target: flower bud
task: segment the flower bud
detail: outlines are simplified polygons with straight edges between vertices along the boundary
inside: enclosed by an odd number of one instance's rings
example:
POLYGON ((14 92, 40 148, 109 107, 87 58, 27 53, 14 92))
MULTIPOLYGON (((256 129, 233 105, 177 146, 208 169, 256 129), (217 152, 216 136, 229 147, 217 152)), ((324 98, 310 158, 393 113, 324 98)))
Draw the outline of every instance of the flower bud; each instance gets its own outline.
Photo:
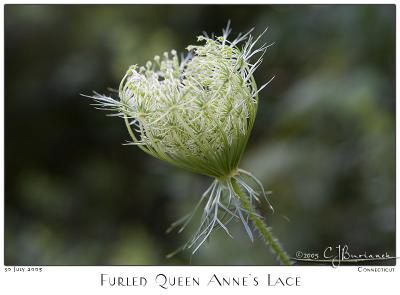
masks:
MULTIPOLYGON (((229 23, 222 36, 214 38, 199 36, 197 40, 203 44, 188 46, 189 54, 179 61, 176 51, 164 52, 162 60, 158 55, 154 57, 154 62, 148 61, 145 67, 132 66, 128 70, 122 80, 118 91, 120 100, 96 93, 92 98, 96 101, 96 106, 112 111, 123 118, 134 145, 153 156, 184 169, 216 178, 202 196, 196 208, 205 200, 207 200, 199 228, 184 248, 194 248, 193 253, 201 246, 215 228, 219 226, 230 235, 226 225, 233 219, 240 219, 249 237, 253 240, 253 235, 248 223, 249 217, 253 220, 257 219, 256 225, 259 229, 262 222, 252 211, 252 205, 262 195, 267 198, 261 182, 250 173, 238 168, 239 163, 251 132, 256 115, 258 103, 258 94, 269 82, 257 89, 253 74, 262 61, 262 57, 269 45, 264 45, 257 49, 253 49, 262 34, 254 40, 249 32, 229 42, 228 36, 230 32, 229 23), (259 53, 259 58, 250 64, 250 59, 259 53), (243 42, 243 47, 238 46, 243 42)), ((172 226, 183 224, 180 230, 184 229, 194 213, 172 226)), ((262 232, 267 232, 268 228, 263 228, 262 232)))
MULTIPOLYGON (((124 114, 130 123, 134 121, 137 127, 134 142, 151 155, 187 170, 223 179, 236 171, 250 134, 255 119, 258 101, 257 88, 253 76, 254 71, 259 62, 250 64, 248 60, 253 43, 247 42, 242 50, 238 47, 239 39, 229 42, 225 35, 214 39, 203 36, 197 38, 205 44, 188 47, 195 52, 191 58, 178 62, 177 53, 172 49, 170 58, 168 52, 164 52, 164 59, 159 66, 152 67, 152 61, 146 62, 146 71, 129 70, 123 78, 119 91, 120 100, 125 107, 124 114)), ((153 59, 159 62, 159 55, 153 59)), ((128 129, 133 124, 128 124, 128 129)))

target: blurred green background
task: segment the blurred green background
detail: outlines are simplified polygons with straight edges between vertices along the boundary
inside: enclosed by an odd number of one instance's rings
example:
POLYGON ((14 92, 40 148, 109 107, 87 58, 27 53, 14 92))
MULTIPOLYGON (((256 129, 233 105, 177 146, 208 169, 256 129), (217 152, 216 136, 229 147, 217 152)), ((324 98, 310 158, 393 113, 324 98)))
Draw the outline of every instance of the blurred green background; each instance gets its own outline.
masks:
POLYGON ((108 117, 93 108, 79 93, 90 94, 93 89, 108 94, 107 87, 116 88, 130 64, 143 64, 155 55, 173 48, 183 53, 202 31, 220 33, 230 18, 234 36, 255 26, 255 35, 270 27, 264 42, 276 42, 267 52, 256 76, 259 86, 276 74, 275 80, 261 93, 259 112, 241 167, 253 172, 272 193, 271 200, 276 212, 263 209, 262 213, 288 252, 294 256, 297 251, 321 253, 325 247, 348 244, 352 253, 395 253, 395 5, 302 5, 268 6, 248 5, 136 5, 128 6, 94 5, 5 5, 5 264, 90 265, 148 264, 177 265, 239 265, 268 265, 276 263, 266 246, 260 241, 250 242, 240 223, 233 225, 234 240, 217 230, 209 243, 193 256, 186 250, 167 260, 165 256, 183 244, 197 225, 198 219, 183 233, 164 233, 170 224, 190 211, 212 180, 185 172, 148 156, 135 147, 122 145, 129 137, 122 120, 108 117))

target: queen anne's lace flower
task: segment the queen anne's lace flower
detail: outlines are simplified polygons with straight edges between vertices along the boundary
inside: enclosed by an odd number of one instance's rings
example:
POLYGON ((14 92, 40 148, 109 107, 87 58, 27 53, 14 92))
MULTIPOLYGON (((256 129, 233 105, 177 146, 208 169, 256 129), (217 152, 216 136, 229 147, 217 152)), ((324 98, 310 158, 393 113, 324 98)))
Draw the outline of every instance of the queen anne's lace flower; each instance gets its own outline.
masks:
MULTIPOLYGON (((184 58, 178 58, 177 51, 166 52, 161 56, 155 56, 153 61, 148 61, 145 67, 131 66, 121 81, 119 89, 119 100, 96 93, 93 97, 100 108, 115 111, 114 115, 123 117, 134 144, 150 155, 190 171, 214 177, 216 179, 203 195, 195 209, 203 202, 206 202, 199 229, 185 246, 196 251, 216 227, 220 227, 230 235, 226 225, 233 219, 241 220, 249 237, 253 240, 253 235, 248 223, 249 217, 260 218, 253 210, 253 201, 259 201, 259 195, 266 197, 262 184, 250 173, 238 168, 239 164, 253 126, 258 106, 258 92, 270 82, 257 89, 253 74, 262 61, 262 56, 270 45, 264 44, 259 49, 254 48, 262 35, 254 40, 250 33, 240 35, 232 41, 227 40, 231 30, 228 25, 222 36, 214 38, 199 35, 198 40, 202 45, 188 46, 189 54, 184 58), (239 188, 244 194, 245 199, 237 193, 239 188), (255 54, 258 58, 253 62, 255 54)), ((195 213, 194 212, 171 226, 180 226, 182 231, 195 213)))

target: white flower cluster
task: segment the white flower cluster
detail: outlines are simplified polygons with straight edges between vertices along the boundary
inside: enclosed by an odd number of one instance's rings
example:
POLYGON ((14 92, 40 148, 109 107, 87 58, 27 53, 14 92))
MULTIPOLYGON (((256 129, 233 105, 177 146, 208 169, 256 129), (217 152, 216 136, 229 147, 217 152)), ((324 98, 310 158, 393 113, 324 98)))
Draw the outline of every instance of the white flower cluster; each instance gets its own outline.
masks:
MULTIPOLYGON (((205 204, 199 227, 192 237, 182 248, 192 248, 194 253, 207 240, 214 229, 221 228, 230 236, 227 226, 234 219, 242 222, 249 237, 253 241, 253 235, 248 223, 250 219, 255 220, 258 227, 262 224, 261 217, 254 212, 253 204, 260 201, 260 197, 267 197, 261 182, 250 173, 238 168, 239 162, 247 143, 256 115, 258 103, 258 92, 266 86, 272 79, 258 89, 253 76, 254 72, 262 61, 262 57, 269 45, 265 44, 256 50, 254 47, 264 33, 254 40, 249 32, 229 42, 228 38, 230 31, 229 23, 222 36, 214 38, 199 35, 198 40, 204 44, 188 47, 189 53, 186 57, 179 59, 175 50, 164 53, 162 57, 157 56, 144 67, 131 66, 121 81, 119 89, 119 100, 96 93, 93 97, 98 107, 113 111, 115 115, 123 118, 134 144, 150 155, 190 171, 211 176, 216 179, 203 195, 192 213, 172 225, 171 229, 179 227, 182 232, 202 203, 205 204), (255 55, 259 55, 255 62, 250 61, 255 55)), ((271 239, 267 229, 263 229, 262 233, 269 242, 278 245, 276 241, 271 239)))
POLYGON ((135 144, 151 155, 191 171, 219 178, 231 175, 236 170, 255 119, 258 101, 258 92, 253 76, 254 71, 262 61, 262 56, 268 46, 265 44, 256 50, 252 49, 261 36, 254 41, 250 34, 240 35, 233 41, 227 40, 230 30, 227 26, 222 36, 214 38, 199 35, 198 40, 205 43, 201 45, 188 47, 189 55, 180 61, 175 50, 154 57, 154 61, 148 61, 144 67, 131 66, 122 80, 119 89, 119 103, 108 97, 100 95, 94 97, 103 107, 117 110, 118 114, 124 117, 135 144), (256 53, 262 53, 255 63, 250 64, 250 58, 256 53), (238 46, 241 41, 247 41, 241 50, 238 46))

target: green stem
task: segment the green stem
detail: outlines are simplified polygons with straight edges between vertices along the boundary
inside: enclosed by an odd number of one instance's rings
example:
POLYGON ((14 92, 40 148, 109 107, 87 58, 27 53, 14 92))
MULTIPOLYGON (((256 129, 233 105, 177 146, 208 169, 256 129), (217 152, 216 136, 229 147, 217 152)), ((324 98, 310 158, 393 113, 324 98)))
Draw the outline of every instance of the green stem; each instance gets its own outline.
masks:
POLYGON ((231 183, 234 191, 239 198, 244 209, 249 212, 249 216, 251 220, 256 227, 264 238, 267 245, 270 245, 272 250, 276 255, 281 264, 286 265, 291 265, 294 263, 290 259, 288 255, 284 250, 277 240, 272 234, 270 230, 266 225, 262 219, 254 213, 254 210, 245 194, 244 194, 236 180, 231 176, 231 183))

